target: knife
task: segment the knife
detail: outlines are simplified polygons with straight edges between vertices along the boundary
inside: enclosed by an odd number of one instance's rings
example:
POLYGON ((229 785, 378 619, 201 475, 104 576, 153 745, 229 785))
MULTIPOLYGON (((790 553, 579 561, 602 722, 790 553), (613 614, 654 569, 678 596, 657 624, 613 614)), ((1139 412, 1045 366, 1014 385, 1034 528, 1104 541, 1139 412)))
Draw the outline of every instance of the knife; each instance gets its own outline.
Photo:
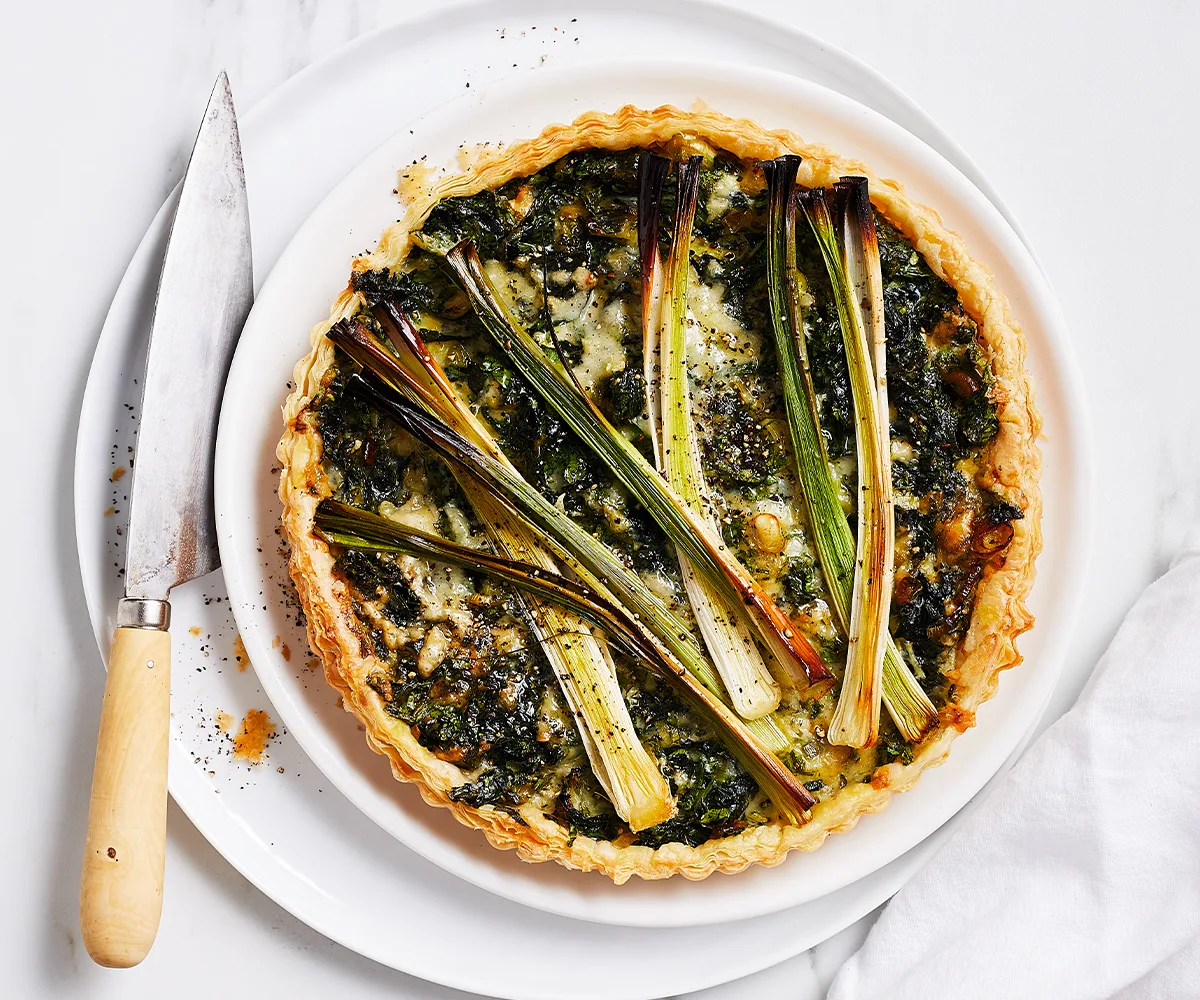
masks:
POLYGON ((223 71, 215 83, 187 168, 158 285, 142 392, 141 418, 131 487, 125 578, 109 660, 91 792, 80 896, 81 927, 86 950, 99 965, 124 968, 140 963, 156 937, 161 911, 166 832, 167 770, 170 721, 170 590, 218 568, 213 492, 214 451, 220 400, 237 339, 253 300, 249 215, 237 122, 227 76, 223 71))

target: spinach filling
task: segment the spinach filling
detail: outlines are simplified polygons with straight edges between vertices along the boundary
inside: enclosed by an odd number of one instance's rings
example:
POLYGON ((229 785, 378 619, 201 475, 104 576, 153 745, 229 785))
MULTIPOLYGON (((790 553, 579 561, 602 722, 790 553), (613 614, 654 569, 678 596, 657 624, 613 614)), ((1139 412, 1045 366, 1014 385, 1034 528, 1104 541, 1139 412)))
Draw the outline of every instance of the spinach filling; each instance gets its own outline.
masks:
MULTIPOLYGON (((359 270, 351 281, 367 302, 358 318, 373 327, 369 307, 387 298, 412 316, 446 370, 525 477, 647 578, 658 580, 674 610, 687 617, 672 547, 656 524, 496 350, 439 255, 464 238, 473 238, 494 282, 530 331, 545 340, 552 323, 564 356, 605 412, 647 453, 636 232, 638 152, 578 151, 533 175, 475 195, 445 200, 431 212, 400 272, 359 270)), ((476 578, 463 581, 472 625, 450 624, 452 650, 430 669, 420 654, 430 620, 403 564, 391 557, 346 551, 336 567, 349 583, 369 647, 388 669, 370 680, 389 715, 412 727, 422 746, 466 771, 470 779, 451 793, 455 801, 512 810, 531 801, 575 835, 656 846, 677 841, 695 846, 770 819, 770 807, 750 777, 677 696, 621 657, 616 664, 636 730, 678 796, 677 816, 634 835, 619 819, 593 776, 548 664, 511 596, 476 578)), ((996 538, 1022 511, 976 485, 970 465, 998 430, 990 367, 974 324, 953 290, 885 219, 877 217, 885 290, 898 543, 893 632, 936 706, 954 697, 944 674, 968 621, 982 568, 1002 550, 976 540, 981 530, 996 538), (969 537, 951 537, 962 523, 973 525, 969 537)), ((792 468, 766 301, 766 196, 760 170, 718 152, 702 176, 692 255, 696 285, 710 294, 711 330, 697 308, 697 321, 720 360, 692 371, 706 476, 725 498, 724 536, 750 569, 816 626, 828 615, 823 578, 811 555, 792 468), (764 503, 787 507, 793 516, 783 551, 765 551, 747 525, 764 503)), ((351 366, 341 356, 314 407, 335 497, 372 511, 400 506, 420 491, 442 514, 438 530, 478 532, 471 508, 447 467, 340 391, 351 366)), ((806 311, 808 349, 830 460, 854 467, 853 406, 836 306, 814 237, 801 224, 796 253, 812 299, 806 311)), ((780 708, 796 737, 790 764, 822 798, 893 760, 911 761, 913 750, 885 719, 877 747, 859 751, 828 747, 821 739, 835 700, 830 696, 780 708)), ((844 639, 827 631, 812 638, 828 655, 844 658, 844 639)), ((673 193, 664 204, 663 249, 669 246, 673 193)))
MULTIPOLYGON (((631 841, 654 848, 674 841, 696 846, 716 837, 732 835, 748 826, 746 814, 758 790, 757 785, 726 749, 696 722, 689 710, 673 693, 644 674, 631 686, 625 683, 631 714, 640 739, 655 757, 677 800, 677 814, 672 819, 633 835, 628 834, 587 767, 571 771, 552 812, 571 834, 613 840, 625 836, 631 841)), ((630 681, 630 673, 623 672, 622 680, 630 681)))

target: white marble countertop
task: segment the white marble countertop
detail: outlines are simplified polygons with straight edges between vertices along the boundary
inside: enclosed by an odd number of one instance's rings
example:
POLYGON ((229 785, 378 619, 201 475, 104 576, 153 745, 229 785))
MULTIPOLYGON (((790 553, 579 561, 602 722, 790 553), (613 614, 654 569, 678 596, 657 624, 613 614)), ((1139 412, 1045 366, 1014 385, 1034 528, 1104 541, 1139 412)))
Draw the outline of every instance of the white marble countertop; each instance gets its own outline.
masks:
MULTIPOLYGON (((10 706, 1 734, 4 798, 12 807, 0 830, 3 857, 0 957, 8 997, 255 996, 275 987, 302 996, 411 997, 459 996, 388 970, 327 941, 258 893, 222 859, 172 805, 169 822, 168 896, 156 949, 140 968, 119 973, 93 967, 78 938, 77 901, 80 855, 102 682, 75 558, 71 490, 75 422, 92 349, 119 277, 155 211, 183 171, 199 108, 218 69, 228 68, 245 109, 293 73, 361 33, 427 9, 429 2, 301 0, 127 0, 113 5, 64 0, 55 4, 8 5, 3 18, 0 102, 0 286, 16 368, 8 391, 12 452, 21 471, 5 504, 14 569, 5 583, 10 706)), ((919 102, 977 162, 1021 221, 1061 300, 1080 358, 1100 445, 1097 546, 1066 679, 1052 703, 1050 718, 1066 710, 1139 590, 1162 570, 1185 529, 1200 516, 1200 396, 1192 389, 1200 355, 1192 243, 1200 225, 1200 204, 1189 194, 1200 153, 1195 104, 1200 88, 1200 7, 1178 0, 1060 5, 1031 0, 985 6, 860 0, 852 5, 762 0, 740 4, 807 29, 867 61, 919 102)), ((835 970, 867 932, 870 916, 815 950, 756 977, 697 995, 707 1000, 747 996, 756 988, 801 1000, 822 996, 835 970)))

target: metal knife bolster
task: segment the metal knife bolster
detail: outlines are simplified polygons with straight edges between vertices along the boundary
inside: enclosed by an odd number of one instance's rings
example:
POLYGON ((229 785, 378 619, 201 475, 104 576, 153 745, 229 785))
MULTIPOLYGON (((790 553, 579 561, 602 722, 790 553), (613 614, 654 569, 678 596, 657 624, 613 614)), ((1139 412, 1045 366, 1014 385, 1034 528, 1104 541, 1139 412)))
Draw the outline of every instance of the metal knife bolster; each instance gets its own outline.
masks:
POLYGON ((165 600, 159 600, 135 598, 122 598, 118 604, 116 623, 118 628, 128 628, 151 629, 162 631, 169 630, 171 615, 170 603, 165 600))

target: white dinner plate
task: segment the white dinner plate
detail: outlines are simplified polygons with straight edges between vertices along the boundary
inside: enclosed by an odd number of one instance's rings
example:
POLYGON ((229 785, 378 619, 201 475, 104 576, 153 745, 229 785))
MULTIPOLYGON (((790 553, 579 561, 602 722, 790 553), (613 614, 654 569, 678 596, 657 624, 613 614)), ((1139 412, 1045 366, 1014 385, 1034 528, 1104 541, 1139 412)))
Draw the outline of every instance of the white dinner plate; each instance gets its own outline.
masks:
POLYGON ((397 839, 453 874, 519 902, 566 916, 616 924, 664 927, 714 923, 759 916, 817 899, 876 871, 924 839, 967 802, 999 768, 1035 720, 1057 679, 1064 618, 1059 604, 1079 589, 1079 570, 1069 549, 1069 524, 1083 494, 1074 439, 1057 417, 1066 400, 1051 348, 1062 337, 1054 304, 1028 251, 988 200, 941 156, 887 119, 828 89, 778 73, 713 63, 654 59, 559 69, 494 85, 463 96, 391 137, 339 184, 299 231, 260 291, 233 362, 222 413, 216 468, 217 524, 226 583, 243 639, 268 697, 309 757, 350 800, 397 839), (292 649, 304 648, 275 540, 279 520, 278 477, 270 462, 281 432, 280 407, 292 367, 308 350, 309 332, 347 281, 350 258, 373 243, 397 215, 396 170, 416 160, 453 170, 462 143, 511 143, 589 109, 614 110, 624 104, 690 106, 698 99, 725 113, 794 132, 870 164, 879 175, 899 179, 916 198, 933 205, 996 276, 1027 332, 1036 397, 1047 416, 1046 549, 1039 561, 1039 581, 1032 604, 1041 624, 1021 641, 1027 664, 1005 677, 998 695, 980 711, 978 727, 956 741, 950 760, 879 814, 866 817, 850 832, 831 837, 817 853, 795 852, 777 868, 756 867, 732 877, 614 884, 600 873, 580 874, 553 864, 530 865, 487 846, 482 834, 462 828, 447 811, 424 807, 392 779, 385 758, 360 759, 358 725, 312 682, 312 672, 272 650, 282 636, 292 649))
MULTIPOLYGON (((953 822, 884 869, 816 902, 722 928, 722 948, 710 948, 710 930, 632 930, 545 916, 451 877, 398 843, 351 805, 319 773, 285 729, 272 741, 265 766, 252 767, 229 760, 227 739, 214 729, 218 709, 239 717, 249 707, 271 709, 252 671, 239 672, 231 662, 236 631, 220 571, 173 592, 174 618, 170 790, 197 828, 238 871, 290 913, 340 944, 396 969, 445 985, 503 997, 622 1000, 682 993, 743 977, 813 947, 879 905, 924 863, 953 822), (472 961, 459 961, 461 940, 471 940, 472 961), (530 974, 529 948, 536 948, 537 974, 530 974)), ((294 77, 240 118, 249 189, 258 284, 306 217, 342 176, 399 126, 464 91, 500 78, 603 59, 616 41, 627 56, 656 55, 665 31, 689 53, 774 68, 827 84, 868 104, 934 145, 1004 208, 963 152, 912 102, 864 64, 815 38, 755 16, 694 2, 560 4, 542 0, 490 0, 451 7, 367 36, 294 77), (571 44, 562 44, 551 28, 571 23, 571 44)), ((138 385, 158 271, 175 197, 170 197, 154 220, 121 281, 100 336, 81 410, 75 473, 76 528, 85 596, 100 652, 107 653, 123 566, 123 469, 137 429, 138 385)), ((1083 397, 1064 342, 1056 342, 1050 364, 1070 396, 1083 397)), ((1084 414, 1069 407, 1055 418, 1068 438, 1085 443, 1084 414)), ((1074 553, 1089 527, 1087 505, 1063 545, 1074 553)), ((354 732, 351 750, 366 768, 379 763, 354 732)), ((1084 454, 1076 463, 1084 482, 1091 472, 1084 454)), ((1076 608, 1058 606, 1065 630, 1076 608)))

